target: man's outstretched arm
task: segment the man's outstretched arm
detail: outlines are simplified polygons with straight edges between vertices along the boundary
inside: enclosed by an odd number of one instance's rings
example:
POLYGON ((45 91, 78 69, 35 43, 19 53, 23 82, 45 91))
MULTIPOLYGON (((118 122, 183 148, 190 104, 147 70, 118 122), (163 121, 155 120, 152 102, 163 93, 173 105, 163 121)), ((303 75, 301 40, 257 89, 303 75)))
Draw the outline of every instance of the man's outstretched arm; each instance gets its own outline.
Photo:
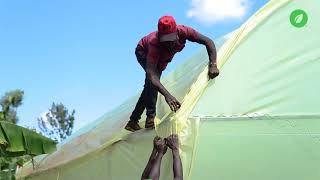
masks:
POLYGON ((167 147, 164 140, 159 137, 155 137, 154 142, 154 149, 156 149, 156 154, 154 158, 154 159, 150 157, 149 161, 151 159, 152 159, 150 165, 148 161, 148 163, 147 167, 146 167, 141 179, 143 180, 146 179, 159 180, 160 174, 161 161, 163 156, 166 152, 167 151, 167 147))
POLYGON ((195 41, 198 43, 205 45, 206 47, 209 58, 209 70, 208 74, 211 80, 212 79, 213 79, 219 75, 219 71, 217 67, 217 63, 216 61, 217 57, 217 53, 215 45, 213 41, 209 38, 199 33, 198 34, 198 39, 195 41))
POLYGON ((173 166, 174 176, 174 180, 183 180, 183 172, 181 159, 179 154, 179 150, 178 149, 176 150, 172 150, 173 158, 173 166))
POLYGON ((166 143, 168 147, 172 149, 173 159, 173 164, 174 180, 183 180, 183 171, 182 164, 179 152, 179 145, 178 136, 175 134, 173 134, 166 138, 166 143))
POLYGON ((151 169, 150 171, 150 175, 149 177, 153 179, 151 180, 159 180, 160 174, 161 162, 164 155, 166 153, 167 147, 164 142, 163 140, 163 143, 165 147, 164 149, 160 149, 157 154, 155 159, 154 164, 151 169))
POLYGON ((149 175, 150 177, 150 172, 152 167, 154 164, 156 157, 157 153, 156 146, 155 147, 156 141, 161 137, 156 136, 153 141, 153 149, 148 161, 148 162, 144 170, 142 175, 141 180, 148 179, 149 175))
POLYGON ((158 91, 164 96, 166 101, 170 107, 171 110, 175 112, 179 109, 181 105, 179 101, 168 92, 165 87, 161 84, 160 79, 160 73, 158 69, 157 70, 157 65, 147 60, 146 70, 147 76, 148 78, 158 91))

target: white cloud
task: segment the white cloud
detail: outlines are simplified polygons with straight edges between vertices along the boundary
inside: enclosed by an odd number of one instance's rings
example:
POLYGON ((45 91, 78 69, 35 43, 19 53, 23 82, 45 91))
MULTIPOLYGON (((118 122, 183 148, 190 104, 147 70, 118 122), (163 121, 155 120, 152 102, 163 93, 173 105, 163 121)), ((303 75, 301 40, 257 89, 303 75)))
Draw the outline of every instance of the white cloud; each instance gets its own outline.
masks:
POLYGON ((187 12, 187 16, 191 18, 195 18, 201 22, 204 23, 208 24, 212 24, 223 21, 223 20, 228 19, 241 19, 247 12, 249 10, 250 4, 249 0, 191 0, 192 5, 191 9, 187 12))

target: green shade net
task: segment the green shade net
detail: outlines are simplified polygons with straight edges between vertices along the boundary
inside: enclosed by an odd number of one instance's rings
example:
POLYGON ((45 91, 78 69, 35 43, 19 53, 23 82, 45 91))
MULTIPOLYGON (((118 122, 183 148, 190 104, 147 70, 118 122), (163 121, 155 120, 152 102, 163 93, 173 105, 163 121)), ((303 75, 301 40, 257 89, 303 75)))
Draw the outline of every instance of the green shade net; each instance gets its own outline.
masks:
MULTIPOLYGON (((273 0, 268 3, 232 34, 228 35, 229 39, 225 42, 225 37, 221 41, 223 45, 218 51, 218 66, 221 71, 220 76, 214 80, 209 81, 207 75, 207 56, 205 50, 195 54, 161 82, 183 103, 178 113, 171 113, 162 96, 159 96, 156 129, 151 131, 143 130, 133 133, 123 130, 138 97, 133 97, 112 112, 108 113, 89 126, 80 130, 67 141, 61 145, 55 153, 36 160, 39 166, 34 170, 29 165, 20 169, 17 176, 21 178, 26 177, 37 180, 48 179, 84 179, 100 179, 117 180, 140 179, 152 149, 152 141, 155 135, 165 137, 172 133, 178 134, 180 142, 180 154, 183 166, 184 179, 198 179, 241 180, 300 179, 317 180, 320 176, 319 166, 320 158, 320 121, 319 112, 320 102, 317 98, 317 92, 320 92, 319 72, 320 66, 319 34, 320 20, 320 0, 273 0), (296 9, 305 9, 310 19, 305 27, 299 28, 292 26, 289 19, 291 12, 296 9)), ((160 180, 173 179, 172 168, 172 156, 169 150, 162 161, 160 180)))

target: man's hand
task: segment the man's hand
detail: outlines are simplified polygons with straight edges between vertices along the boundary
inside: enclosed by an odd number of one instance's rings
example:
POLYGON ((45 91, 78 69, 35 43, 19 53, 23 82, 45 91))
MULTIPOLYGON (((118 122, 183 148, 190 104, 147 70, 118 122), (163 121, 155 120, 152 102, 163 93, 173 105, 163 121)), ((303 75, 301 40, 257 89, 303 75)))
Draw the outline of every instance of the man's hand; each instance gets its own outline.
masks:
POLYGON ((213 79, 219 75, 219 70, 215 64, 210 64, 208 69, 209 69, 208 75, 210 79, 213 79))
POLYGON ((154 144, 154 148, 158 151, 157 152, 164 154, 165 154, 167 150, 167 146, 165 142, 165 140, 160 137, 156 136, 153 141, 154 144))
POLYGON ((166 144, 170 149, 174 150, 178 150, 179 148, 179 143, 178 136, 177 134, 173 134, 171 135, 166 138, 166 144))
POLYGON ((171 95, 167 95, 165 98, 165 99, 167 103, 170 107, 171 110, 175 112, 181 107, 181 105, 179 101, 174 97, 171 95))

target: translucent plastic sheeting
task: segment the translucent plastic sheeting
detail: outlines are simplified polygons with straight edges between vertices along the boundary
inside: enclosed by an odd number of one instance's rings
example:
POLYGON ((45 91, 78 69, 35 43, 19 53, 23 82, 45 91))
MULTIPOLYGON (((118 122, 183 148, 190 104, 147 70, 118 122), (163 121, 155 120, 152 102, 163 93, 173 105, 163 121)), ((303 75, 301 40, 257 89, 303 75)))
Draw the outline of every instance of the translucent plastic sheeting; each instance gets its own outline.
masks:
MULTIPOLYGON (((65 165, 67 166, 72 163, 70 162, 75 160, 75 162, 82 161, 79 159, 90 157, 97 152, 122 139, 131 133, 123 129, 126 124, 138 98, 137 96, 131 98, 114 110, 106 114, 89 125, 81 129, 61 144, 56 152, 47 156, 36 157, 36 163, 37 165, 35 171, 30 164, 24 167, 19 170, 19 176, 26 176, 24 175, 46 172, 51 169, 61 168, 65 165)), ((190 58, 186 59, 182 64, 178 65, 175 71, 170 73, 166 77, 161 80, 165 87, 178 99, 182 99, 190 89, 190 87, 198 77, 199 73, 203 70, 208 63, 208 57, 205 48, 201 48, 203 49, 190 58)), ((160 95, 157 106, 157 117, 162 119, 170 110, 164 99, 160 95)), ((217 49, 227 40, 228 35, 215 41, 217 49)), ((145 112, 140 120, 143 125, 145 118, 145 112)), ((53 176, 58 176, 55 172, 53 176)), ((148 143, 152 143, 151 139, 148 143)), ((63 168, 65 172, 67 168, 63 168)), ((143 130, 142 132, 147 132, 143 130)))
MULTIPOLYGON (((320 19, 320 13, 317 9, 320 4, 317 0, 274 0, 269 2, 236 31, 231 35, 229 40, 220 48, 218 55, 218 65, 222 74, 216 79, 208 82, 205 51, 195 55, 163 81, 165 85, 173 95, 183 102, 182 106, 177 113, 171 113, 164 100, 160 98, 158 104, 158 118, 156 131, 142 131, 131 133, 122 130, 126 123, 136 101, 137 97, 131 99, 114 111, 101 118, 92 126, 85 128, 72 138, 55 153, 37 162, 40 164, 34 172, 28 167, 23 168, 19 175, 28 175, 33 179, 114 179, 118 180, 139 179, 150 155, 152 146, 152 139, 156 134, 165 137, 172 133, 178 133, 181 145, 180 150, 184 172, 184 179, 218 179, 222 180, 235 179, 298 179, 303 177, 313 180, 319 175, 314 169, 319 158, 316 152, 320 152, 318 137, 320 130, 319 112, 318 108, 320 104, 316 97, 316 92, 320 92, 319 80, 315 77, 319 74, 319 49, 317 45, 320 40, 317 35, 320 25, 316 18, 320 19), (289 19, 291 12, 296 9, 303 9, 308 13, 310 21, 304 28, 297 28, 291 25, 289 19)), ((161 180, 172 179, 172 159, 169 151, 162 162, 161 173, 161 180)))
POLYGON ((201 119, 200 127, 198 132, 196 152, 194 158, 193 167, 190 179, 194 180, 203 179, 236 180, 246 180, 250 179, 255 180, 271 180, 282 179, 299 180, 303 179, 312 180, 317 180, 320 176, 319 166, 320 158, 320 119, 313 117, 264 117, 222 118, 207 118, 201 119))
POLYGON ((288 3, 276 11, 266 20, 262 22, 243 39, 238 47, 231 53, 222 70, 219 78, 213 83, 210 82, 199 101, 192 112, 191 116, 240 116, 253 113, 263 115, 319 115, 319 100, 318 98, 320 90, 320 38, 319 34, 320 20, 319 1, 313 0, 305 1, 295 0, 288 3), (296 9, 302 9, 306 11, 309 17, 308 25, 302 28, 297 28, 290 24, 289 19, 291 12, 296 9))

